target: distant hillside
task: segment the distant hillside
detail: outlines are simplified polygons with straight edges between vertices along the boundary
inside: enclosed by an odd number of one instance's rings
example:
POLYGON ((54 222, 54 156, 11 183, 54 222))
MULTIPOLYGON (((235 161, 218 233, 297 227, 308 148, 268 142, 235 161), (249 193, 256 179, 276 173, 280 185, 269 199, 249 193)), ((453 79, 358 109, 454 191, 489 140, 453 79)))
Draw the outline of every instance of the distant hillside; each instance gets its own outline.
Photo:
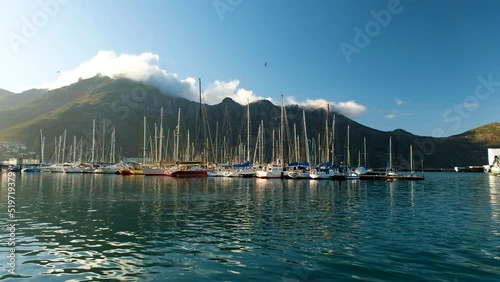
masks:
POLYGON ((15 94, 7 90, 3 89, 0 88, 0 98, 1 100, 4 96, 13 95, 15 94))
POLYGON ((475 143, 482 143, 489 146, 494 147, 500 147, 500 122, 495 122, 478 127, 465 132, 461 134, 454 136, 458 138, 463 138, 471 141, 475 143))
POLYGON ((34 89, 28 90, 18 94, 2 89, 0 89, 0 110, 12 109, 19 105, 30 102, 34 99, 40 97, 47 90, 39 89, 34 89))
MULTIPOLYGON (((180 139, 183 146, 187 144, 188 136, 192 147, 201 146, 203 135, 215 149, 216 140, 220 159, 225 153, 236 157, 246 145, 246 105, 241 105, 226 97, 220 104, 203 106, 171 94, 165 95, 155 89, 127 79, 114 79, 98 76, 64 87, 49 91, 35 90, 18 94, 0 93, 0 97, 16 95, 23 101, 6 108, 0 108, 0 141, 19 141, 36 151, 41 128, 46 139, 46 155, 53 154, 54 142, 67 129, 67 144, 72 144, 75 138, 89 144, 92 139, 92 121, 96 119, 97 145, 110 143, 101 137, 104 131, 108 140, 112 127, 116 129, 117 146, 122 156, 142 156, 143 144, 143 123, 146 116, 147 126, 148 152, 153 147, 155 132, 155 122, 158 129, 160 122, 160 109, 164 108, 164 129, 165 145, 171 154, 179 109, 181 113, 181 124, 180 139), (208 122, 202 124, 202 118, 208 122)), ((364 126, 340 114, 336 114, 335 145, 336 162, 345 161, 347 145, 347 128, 349 124, 351 163, 358 164, 358 154, 364 165, 363 138, 366 138, 368 167, 383 167, 387 164, 389 138, 392 137, 394 161, 401 168, 409 166, 409 145, 413 145, 415 160, 419 167, 422 159, 426 168, 435 168, 485 164, 487 160, 486 147, 499 144, 499 123, 490 124, 458 135, 445 138, 436 138, 414 135, 403 130, 384 132, 364 126)), ((280 128, 280 108, 266 100, 250 103, 251 131, 250 149, 254 152, 259 124, 264 123, 265 155, 267 160, 271 159, 273 140, 277 141, 280 128)), ((326 109, 305 109, 309 146, 312 153, 324 152, 326 109)), ((300 151, 304 150, 302 108, 295 106, 286 106, 287 123, 285 136, 287 149, 299 141, 300 151)), ((334 113, 330 113, 328 119, 330 128, 334 113)), ((292 156, 293 148, 285 153, 292 156)))

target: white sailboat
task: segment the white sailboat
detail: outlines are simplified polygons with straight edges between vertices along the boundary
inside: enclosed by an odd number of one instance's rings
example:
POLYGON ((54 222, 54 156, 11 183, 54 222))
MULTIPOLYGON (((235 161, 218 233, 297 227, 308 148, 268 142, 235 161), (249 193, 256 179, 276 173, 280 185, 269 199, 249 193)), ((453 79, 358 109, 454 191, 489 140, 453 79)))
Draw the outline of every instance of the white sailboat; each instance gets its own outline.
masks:
MULTIPOLYGON (((288 172, 288 177, 294 179, 311 179, 311 173, 315 174, 315 170, 311 171, 310 164, 310 159, 308 147, 307 131, 306 124, 305 116, 305 112, 303 109, 303 126, 304 138, 304 142, 306 149, 306 162, 298 162, 290 163, 287 168, 288 172)), ((327 110, 326 123, 326 131, 328 132, 328 112, 327 110)), ((298 151, 298 148, 295 149, 298 151)), ((328 140, 325 141, 328 142, 328 140)))
POLYGON ((397 180, 398 176, 398 175, 397 171, 393 168, 392 155, 392 137, 390 137, 389 142, 389 160, 388 165, 386 168, 385 176, 388 181, 392 181, 397 180))
POLYGON ((284 121, 284 113, 283 94, 281 97, 281 116, 280 127, 279 146, 278 150, 279 154, 278 160, 274 163, 269 164, 264 166, 260 169, 256 171, 256 178, 281 178, 284 176, 284 172, 283 168, 284 166, 283 159, 284 151, 283 147, 284 121))
POLYGON ((350 165, 350 146, 349 148, 350 142, 350 128, 348 124, 347 127, 347 156, 346 165, 344 173, 344 177, 347 179, 359 179, 360 177, 360 175, 353 170, 352 169, 350 165))

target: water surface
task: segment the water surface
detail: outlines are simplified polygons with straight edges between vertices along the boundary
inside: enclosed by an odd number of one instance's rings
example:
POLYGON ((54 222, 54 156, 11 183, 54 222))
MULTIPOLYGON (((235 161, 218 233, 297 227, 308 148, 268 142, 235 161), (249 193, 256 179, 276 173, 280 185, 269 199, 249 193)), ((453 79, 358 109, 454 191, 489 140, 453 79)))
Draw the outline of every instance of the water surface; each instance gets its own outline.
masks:
MULTIPOLYGON (((8 252, 7 239, 3 239, 0 246, 1 279, 30 278, 34 280, 47 279, 51 281, 129 280, 152 281, 221 281, 250 280, 285 281, 429 281, 498 281, 500 276, 500 178, 481 173, 427 173, 425 181, 407 182, 287 180, 277 180, 234 178, 205 178, 183 179, 165 177, 59 174, 16 174, 16 276, 7 274, 8 252)), ((0 210, 7 211, 7 173, 1 174, 0 210)), ((1 227, 13 223, 3 211, 0 221, 1 227)), ((8 230, 1 228, 1 238, 9 238, 8 230)))

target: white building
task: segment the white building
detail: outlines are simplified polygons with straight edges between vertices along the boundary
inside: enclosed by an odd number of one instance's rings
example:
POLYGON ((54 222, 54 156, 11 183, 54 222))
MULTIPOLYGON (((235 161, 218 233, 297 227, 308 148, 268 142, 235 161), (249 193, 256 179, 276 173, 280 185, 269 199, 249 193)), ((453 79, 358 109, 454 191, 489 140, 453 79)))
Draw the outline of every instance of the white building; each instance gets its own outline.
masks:
POLYGON ((498 156, 500 159, 500 148, 488 148, 488 163, 489 165, 493 164, 493 163, 495 156, 498 156))

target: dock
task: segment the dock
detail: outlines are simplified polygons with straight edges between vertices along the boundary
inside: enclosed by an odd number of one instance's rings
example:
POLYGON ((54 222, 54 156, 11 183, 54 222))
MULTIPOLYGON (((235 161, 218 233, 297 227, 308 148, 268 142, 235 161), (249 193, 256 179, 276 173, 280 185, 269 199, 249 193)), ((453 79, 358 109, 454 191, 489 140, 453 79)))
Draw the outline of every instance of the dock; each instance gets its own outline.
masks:
POLYGON ((394 180, 406 180, 413 181, 420 180, 424 180, 424 176, 410 175, 387 176, 383 174, 362 174, 364 175, 360 175, 360 179, 363 180, 383 180, 387 181, 394 180))

